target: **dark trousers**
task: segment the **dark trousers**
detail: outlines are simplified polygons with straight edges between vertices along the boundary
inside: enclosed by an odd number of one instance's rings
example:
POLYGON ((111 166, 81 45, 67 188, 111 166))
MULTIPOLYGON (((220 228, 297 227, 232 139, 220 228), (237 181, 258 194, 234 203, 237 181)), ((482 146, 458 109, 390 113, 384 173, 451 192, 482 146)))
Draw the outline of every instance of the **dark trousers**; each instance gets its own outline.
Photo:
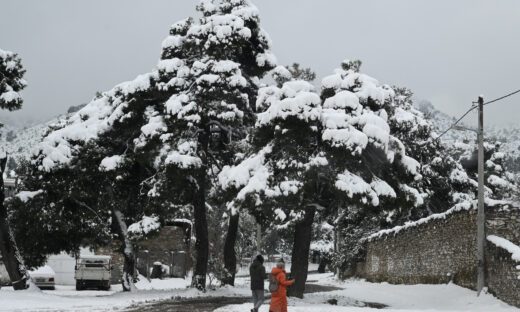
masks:
POLYGON ((263 304, 264 298, 264 290, 252 290, 252 294, 254 307, 255 311, 258 311, 259 307, 263 304))

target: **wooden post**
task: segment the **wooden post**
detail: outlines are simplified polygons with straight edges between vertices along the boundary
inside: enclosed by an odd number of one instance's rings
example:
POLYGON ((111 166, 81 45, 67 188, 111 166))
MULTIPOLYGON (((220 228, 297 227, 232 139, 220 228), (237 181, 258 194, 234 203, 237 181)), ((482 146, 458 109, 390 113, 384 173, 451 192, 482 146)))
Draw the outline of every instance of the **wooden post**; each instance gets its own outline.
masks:
POLYGON ((479 96, 478 103, 478 209, 477 232, 477 254, 478 258, 477 269, 477 291, 479 296, 485 285, 485 221, 484 198, 484 165, 483 124, 483 111, 484 101, 482 96, 479 96))

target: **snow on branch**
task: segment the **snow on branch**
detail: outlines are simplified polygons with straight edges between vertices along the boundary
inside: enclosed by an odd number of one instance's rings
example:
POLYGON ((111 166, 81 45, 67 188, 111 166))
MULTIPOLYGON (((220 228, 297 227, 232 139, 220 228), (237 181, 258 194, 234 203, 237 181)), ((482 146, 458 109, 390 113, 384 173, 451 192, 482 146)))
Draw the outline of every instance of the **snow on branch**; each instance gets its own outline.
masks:
POLYGON ((269 100, 270 103, 266 103, 260 106, 268 107, 267 111, 258 114, 257 126, 271 124, 275 119, 279 118, 284 120, 291 116, 305 121, 314 120, 319 120, 321 116, 321 110, 319 106, 321 104, 321 100, 318 95, 313 91, 314 87, 309 83, 305 81, 298 80, 296 81, 289 81, 284 84, 280 91, 268 86, 266 90, 261 90, 259 98, 269 100), (265 96, 269 92, 272 96, 265 96))
POLYGON ((44 192, 42 191, 44 190, 38 190, 36 191, 22 191, 15 195, 18 198, 23 202, 25 203, 27 202, 36 196, 44 192))
POLYGON ((256 192, 267 189, 267 180, 269 176, 269 171, 265 164, 265 158, 267 154, 271 153, 272 149, 272 145, 267 145, 256 154, 243 161, 238 165, 233 167, 227 166, 224 167, 219 175, 219 182, 223 189, 229 189, 231 186, 241 190, 237 195, 237 200, 244 200, 247 194, 256 192))
POLYGON ((102 160, 100 165, 99 168, 100 171, 111 171, 117 169, 124 160, 122 156, 118 155, 113 155, 115 156, 106 157, 102 160))
POLYGON ((157 232, 160 229, 161 225, 158 217, 154 216, 150 217, 144 215, 141 220, 137 222, 130 225, 127 230, 130 239, 134 240, 138 240, 143 238, 150 234, 157 232))
POLYGON ((73 115, 67 120, 63 120, 56 130, 52 131, 45 136, 34 151, 34 155, 38 157, 37 161, 41 170, 49 171, 60 165, 68 165, 74 155, 79 150, 80 146, 90 140, 95 139, 101 134, 108 130, 115 122, 125 118, 124 110, 130 102, 126 102, 126 97, 131 94, 136 92, 143 91, 150 87, 150 80, 157 75, 157 71, 152 73, 141 75, 132 81, 121 83, 109 91, 104 93, 101 97, 95 99, 73 115))
POLYGON ((373 206, 379 206, 379 199, 377 195, 372 188, 370 184, 366 182, 363 178, 346 170, 342 174, 338 174, 336 183, 335 184, 336 188, 342 191, 346 192, 347 196, 351 198, 356 195, 366 196, 370 198, 373 206))

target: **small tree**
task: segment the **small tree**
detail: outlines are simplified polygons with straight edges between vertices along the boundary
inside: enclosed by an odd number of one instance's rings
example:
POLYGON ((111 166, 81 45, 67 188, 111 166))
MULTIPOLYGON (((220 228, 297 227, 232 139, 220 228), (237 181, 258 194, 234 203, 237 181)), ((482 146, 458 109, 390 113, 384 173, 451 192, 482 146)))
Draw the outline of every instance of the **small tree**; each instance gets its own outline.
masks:
MULTIPOLYGON (((6 268, 15 290, 25 289, 27 285, 28 276, 22 259, 19 252, 7 218, 7 209, 4 203, 5 196, 3 176, 6 168, 7 160, 7 154, 3 151, 0 155, 0 251, 3 257, 6 268)), ((23 78, 25 71, 22 66, 20 58, 14 53, 0 49, 0 109, 5 109, 12 111, 20 109, 23 101, 19 93, 26 86, 26 82, 23 78)))
POLYGON ((325 273, 327 266, 331 265, 333 254, 334 256, 334 227, 326 221, 322 221, 318 220, 313 226, 313 238, 310 247, 312 253, 312 257, 319 257, 319 262, 318 273, 325 273))

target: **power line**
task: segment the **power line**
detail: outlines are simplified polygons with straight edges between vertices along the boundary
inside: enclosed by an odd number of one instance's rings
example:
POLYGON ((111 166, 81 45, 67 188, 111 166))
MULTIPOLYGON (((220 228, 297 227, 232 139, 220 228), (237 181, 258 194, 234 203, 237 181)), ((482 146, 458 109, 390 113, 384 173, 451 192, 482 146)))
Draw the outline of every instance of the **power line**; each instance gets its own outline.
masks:
MULTIPOLYGON (((438 140, 450 130, 454 128, 461 120, 477 107, 477 105, 474 105, 467 111, 458 119, 447 129, 439 135, 436 139, 438 140)), ((500 97, 484 103, 483 105, 487 105, 501 100, 516 94, 520 93, 520 89, 500 97)), ((479 102, 472 102, 472 104, 476 104, 479 102)))
POLYGON ((486 105, 487 105, 498 101, 513 95, 518 93, 520 92, 520 88, 519 90, 517 90, 508 94, 493 100, 489 101, 485 103, 483 104, 486 105))
POLYGON ((443 132, 436 138, 437 140, 441 138, 444 135, 450 130, 454 127, 466 116, 472 111, 476 108, 477 108, 477 106, 473 106, 467 111, 458 119, 447 129, 443 132))

